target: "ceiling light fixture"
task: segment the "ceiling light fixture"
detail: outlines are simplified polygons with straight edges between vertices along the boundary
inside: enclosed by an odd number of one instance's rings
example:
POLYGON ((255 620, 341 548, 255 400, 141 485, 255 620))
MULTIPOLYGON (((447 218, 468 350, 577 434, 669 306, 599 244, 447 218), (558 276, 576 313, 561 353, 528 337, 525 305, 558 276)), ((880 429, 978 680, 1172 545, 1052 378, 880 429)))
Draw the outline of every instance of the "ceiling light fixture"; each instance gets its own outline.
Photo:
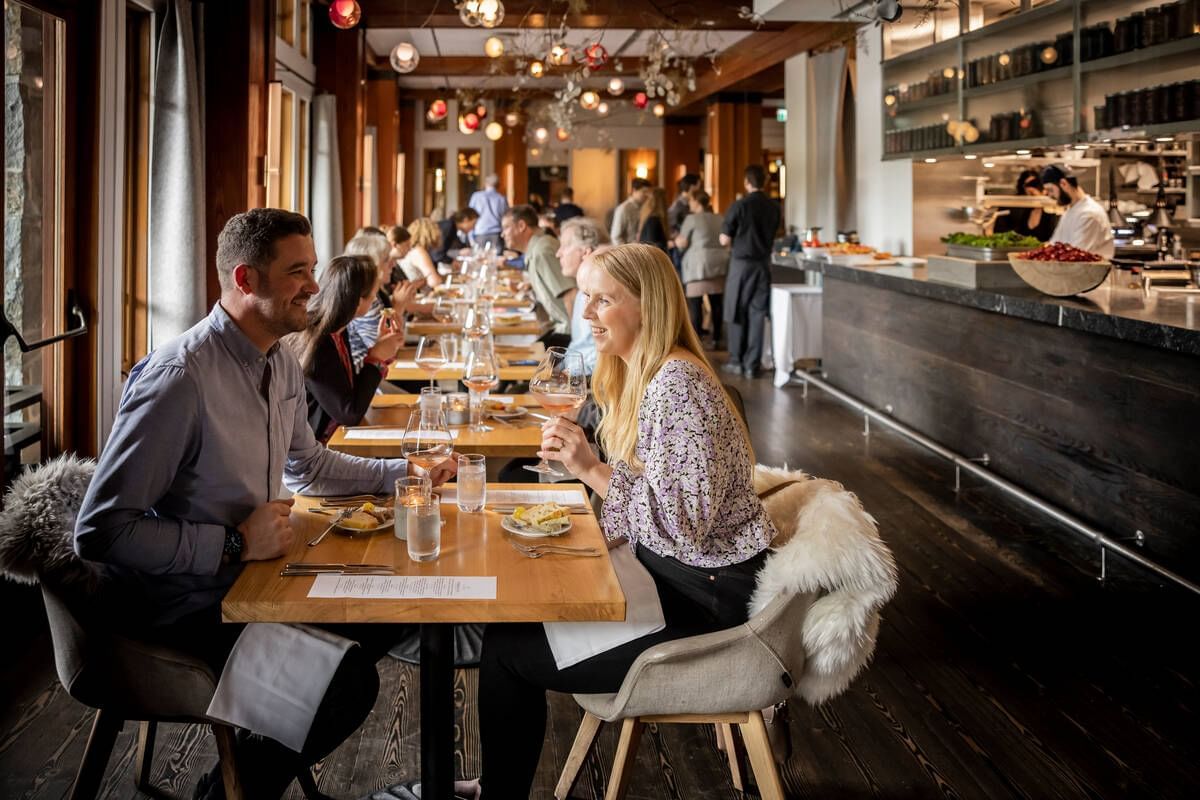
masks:
POLYGON ((392 49, 390 55, 390 64, 397 73, 404 74, 413 72, 418 66, 420 59, 420 55, 414 45, 408 42, 400 42, 392 49))
POLYGON ((487 39, 484 45, 484 51, 487 56, 494 59, 499 58, 504 55, 505 49, 503 41, 495 35, 487 39))
POLYGON ((351 29, 357 25, 361 17, 361 8, 356 0, 332 0, 329 9, 329 17, 332 24, 336 27, 343 30, 351 29))
POLYGON ((484 132, 487 139, 493 141, 497 141, 503 137, 504 133, 504 128, 499 122, 491 122, 486 127, 484 132))
POLYGON ((903 12, 903 8, 899 0, 875 0, 875 8, 876 16, 883 21, 891 23, 899 20, 903 12))
POLYGON ((618 77, 614 77, 609 81, 607 89, 609 93, 614 96, 618 96, 623 93, 625 88, 623 80, 618 77))

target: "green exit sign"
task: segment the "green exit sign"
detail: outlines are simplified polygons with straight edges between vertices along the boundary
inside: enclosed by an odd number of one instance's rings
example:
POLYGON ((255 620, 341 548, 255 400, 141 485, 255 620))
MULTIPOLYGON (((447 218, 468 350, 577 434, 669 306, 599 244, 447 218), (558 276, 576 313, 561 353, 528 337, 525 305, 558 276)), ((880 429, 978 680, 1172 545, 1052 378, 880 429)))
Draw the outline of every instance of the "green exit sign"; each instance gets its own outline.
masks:
POLYGON ((776 109, 776 118, 777 122, 782 123, 787 123, 787 109, 784 107, 780 107, 776 109))

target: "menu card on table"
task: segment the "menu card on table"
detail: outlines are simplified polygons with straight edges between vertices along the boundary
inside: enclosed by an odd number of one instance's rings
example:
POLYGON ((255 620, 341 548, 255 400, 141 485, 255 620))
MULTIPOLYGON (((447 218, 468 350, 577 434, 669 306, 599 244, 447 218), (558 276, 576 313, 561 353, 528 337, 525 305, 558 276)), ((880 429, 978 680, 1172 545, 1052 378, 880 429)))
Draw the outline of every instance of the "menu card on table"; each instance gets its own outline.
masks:
MULTIPOLYGON (((349 428, 346 432, 344 438, 348 440, 354 439, 367 440, 402 440, 405 432, 402 428, 349 428)), ((458 430, 449 430, 451 439, 457 438, 458 430)))
POLYGON ((496 600, 496 577, 418 576, 379 576, 319 575, 314 580, 313 585, 308 594, 309 598, 412 599, 467 599, 496 600))

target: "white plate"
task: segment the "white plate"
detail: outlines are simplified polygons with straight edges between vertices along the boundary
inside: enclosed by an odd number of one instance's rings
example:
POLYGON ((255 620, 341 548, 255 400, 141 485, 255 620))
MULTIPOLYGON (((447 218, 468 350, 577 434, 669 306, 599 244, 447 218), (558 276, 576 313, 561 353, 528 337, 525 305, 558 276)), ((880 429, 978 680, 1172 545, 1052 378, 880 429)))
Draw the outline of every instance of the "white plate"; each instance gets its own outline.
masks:
POLYGON ((337 523, 336 527, 339 532, 348 535, 363 535, 372 534, 394 529, 394 518, 371 528, 362 528, 347 526, 341 523, 337 523))
POLYGON ((566 519, 566 524, 559 530, 552 533, 544 532, 528 526, 514 519, 513 515, 504 515, 501 520, 504 529, 515 534, 532 538, 547 538, 561 535, 570 530, 572 526, 572 522, 568 516, 566 519))

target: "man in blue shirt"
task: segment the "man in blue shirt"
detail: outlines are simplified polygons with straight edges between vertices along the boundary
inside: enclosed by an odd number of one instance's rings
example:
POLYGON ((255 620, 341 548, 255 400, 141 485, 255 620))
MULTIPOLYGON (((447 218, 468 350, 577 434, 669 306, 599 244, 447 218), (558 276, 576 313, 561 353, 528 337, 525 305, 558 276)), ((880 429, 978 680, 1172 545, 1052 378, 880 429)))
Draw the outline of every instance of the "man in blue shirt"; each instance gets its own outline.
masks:
MULTIPOLYGON (((296 358, 278 340, 307 326, 307 302, 319 290, 313 275, 316 259, 309 221, 301 215, 275 209, 255 209, 231 218, 218 238, 216 260, 222 295, 206 319, 157 349, 132 370, 110 435, 79 513, 74 544, 81 557, 102 564, 109 578, 137 603, 143 616, 112 621, 132 635, 162 642, 194 654, 220 672, 243 626, 221 623, 220 601, 248 561, 276 559, 289 551, 296 538, 290 522, 292 499, 280 499, 281 487, 314 494, 391 493, 395 480, 408 474, 406 461, 356 458, 328 450, 316 441, 308 424, 304 379, 296 358)), ((329 753, 360 724, 373 705, 379 682, 373 662, 399 634, 385 626, 357 626, 336 631, 364 644, 350 649, 329 686, 302 751, 298 754, 271 740, 239 730, 237 759, 248 797, 278 798, 298 771, 329 753)), ((219 769, 196 792, 221 797, 219 769)), ((449 463, 435 469, 434 482, 443 481, 453 470, 449 463)))
POLYGON ((491 243, 493 252, 500 252, 502 248, 501 229, 501 220, 510 208, 504 195, 497 191, 499 180, 498 175, 490 174, 485 179, 485 189, 473 192, 467 205, 480 214, 473 231, 473 240, 480 244, 491 243))

